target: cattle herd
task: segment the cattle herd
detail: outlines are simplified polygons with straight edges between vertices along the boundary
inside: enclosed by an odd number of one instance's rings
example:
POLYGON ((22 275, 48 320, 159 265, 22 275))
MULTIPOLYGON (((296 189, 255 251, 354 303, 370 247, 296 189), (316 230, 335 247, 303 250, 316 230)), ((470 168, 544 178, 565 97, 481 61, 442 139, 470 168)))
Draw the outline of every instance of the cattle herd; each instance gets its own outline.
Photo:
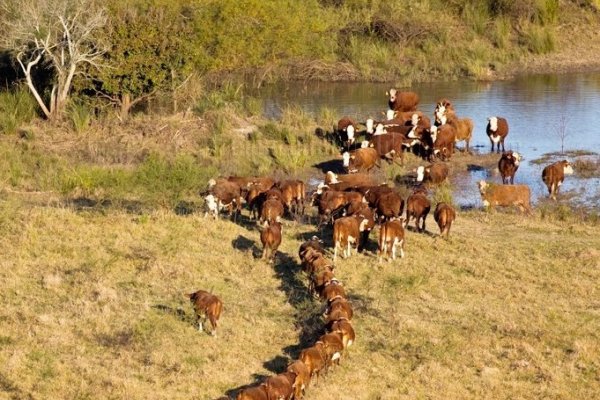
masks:
MULTIPOLYGON (((328 259, 322 241, 316 236, 301 245, 298 256, 308 280, 308 291, 325 303, 325 333, 313 345, 301 351, 298 359, 289 364, 286 372, 267 378, 265 382, 239 391, 237 400, 300 399, 311 380, 338 363, 355 338, 352 322, 353 311, 343 286, 335 277, 333 268, 339 254, 346 259, 354 252, 362 252, 367 246, 371 230, 379 225, 378 255, 379 261, 405 256, 405 230, 413 218, 415 233, 426 232, 426 219, 432 207, 427 190, 447 180, 449 173, 448 161, 455 152, 455 144, 462 141, 466 152, 470 152, 469 144, 472 138, 474 124, 470 118, 459 118, 452 103, 445 98, 436 103, 432 121, 418 109, 419 97, 415 92, 400 92, 392 88, 388 93, 389 110, 384 121, 369 120, 359 124, 349 117, 343 117, 337 124, 336 137, 342 149, 343 164, 346 174, 338 174, 328 171, 311 195, 307 197, 306 184, 298 179, 275 180, 271 177, 247 177, 231 176, 210 180, 204 195, 206 214, 218 218, 222 211, 227 211, 233 220, 239 219, 244 203, 249 211, 249 217, 258 223, 263 248, 262 257, 272 263, 282 240, 282 219, 288 217, 297 220, 306 220, 305 205, 309 204, 317 209, 316 225, 322 234, 326 226, 331 227, 332 260, 328 259), (402 162, 405 151, 423 157, 429 164, 417 167, 413 186, 405 200, 393 187, 378 181, 370 171, 384 160, 388 163, 402 162), (365 140, 356 140, 363 135, 365 140)), ((509 125, 504 117, 489 117, 486 129, 491 145, 491 151, 502 152, 497 165, 503 184, 480 181, 478 187, 484 207, 516 206, 527 213, 531 213, 530 190, 527 185, 514 185, 514 178, 522 158, 517 152, 505 151, 505 140, 509 132, 509 125)), ((201 290, 189 295, 198 319, 198 328, 202 330, 204 320, 209 319, 215 336, 222 305, 221 300, 213 294, 201 290)), ((555 200, 565 175, 574 173, 567 159, 544 167, 542 177, 551 198, 555 200)), ((432 214, 440 230, 440 236, 447 239, 457 211, 450 204, 440 201, 432 214)))

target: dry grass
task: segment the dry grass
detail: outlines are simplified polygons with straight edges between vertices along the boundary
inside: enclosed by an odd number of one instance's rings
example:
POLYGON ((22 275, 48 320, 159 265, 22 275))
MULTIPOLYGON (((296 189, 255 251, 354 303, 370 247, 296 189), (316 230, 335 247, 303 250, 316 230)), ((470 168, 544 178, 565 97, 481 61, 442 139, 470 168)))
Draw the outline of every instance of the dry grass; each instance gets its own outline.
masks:
MULTIPOLYGON (((0 203, 1 248, 0 281, 2 302, 0 344, 0 393, 7 398, 214 398, 282 369, 287 358, 297 356, 300 344, 315 340, 319 304, 307 297, 296 256, 300 242, 315 231, 310 225, 287 224, 277 263, 268 265, 252 257, 257 252, 258 232, 252 227, 225 221, 210 222, 197 215, 182 217, 164 210, 138 216, 111 209, 100 212, 78 212, 70 208, 45 206, 44 201, 28 202, 5 193, 0 203), (195 331, 191 308, 183 294, 201 288, 211 290, 223 298, 225 306, 218 338, 195 331)), ((344 364, 307 392, 308 399, 495 398, 591 398, 600 391, 600 320, 598 294, 600 279, 600 227, 574 222, 523 218, 517 213, 460 212, 449 241, 440 240, 430 215, 427 236, 407 231, 407 258, 382 265, 376 264, 374 236, 366 254, 339 261, 337 274, 350 291, 356 311, 357 342, 344 364)))

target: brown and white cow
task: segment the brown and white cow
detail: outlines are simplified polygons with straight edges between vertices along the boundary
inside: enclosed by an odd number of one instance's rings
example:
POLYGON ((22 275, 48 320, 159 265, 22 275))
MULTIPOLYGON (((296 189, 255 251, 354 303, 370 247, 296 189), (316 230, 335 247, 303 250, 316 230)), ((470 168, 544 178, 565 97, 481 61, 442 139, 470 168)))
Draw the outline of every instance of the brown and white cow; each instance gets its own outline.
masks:
POLYGON ((199 331, 203 331, 203 323, 207 319, 210 321, 212 329, 212 335, 216 336, 217 327, 218 321, 222 312, 223 305, 221 300, 216 296, 204 290, 199 290, 188 295, 196 314, 199 331))
POLYGON ((315 376, 317 383, 321 371, 325 369, 327 362, 327 357, 325 349, 323 343, 316 342, 314 346, 306 348, 302 350, 299 356, 299 360, 303 362, 306 366, 308 368, 311 379, 315 376))
POLYGON ((290 215, 294 215, 296 216, 304 214, 304 206, 306 194, 305 185, 303 181, 299 180, 284 180, 277 183, 277 186, 282 194, 283 203, 290 215))
POLYGON ((564 180, 565 175, 569 175, 575 173, 571 164, 568 160, 563 160, 554 163, 545 167, 542 172, 542 179, 546 185, 550 196, 554 201, 559 193, 559 189, 562 184, 564 180))
POLYGON ((376 149, 369 147, 357 149, 351 152, 344 152, 342 156, 343 160, 343 166, 348 174, 351 174, 361 172, 368 172, 375 166, 379 166, 378 164, 379 156, 376 149))
POLYGON ((386 92, 386 94, 388 97, 388 105, 391 110, 403 112, 410 111, 416 111, 419 103, 420 99, 417 93, 410 91, 399 91, 393 88, 386 92))
POLYGON ((327 331, 332 332, 338 332, 342 335, 342 339, 343 343, 345 349, 351 346, 354 342, 356 338, 355 332, 351 322, 345 318, 334 320, 329 322, 326 327, 327 331))
POLYGON ((339 365, 339 364, 344 348, 343 338, 341 332, 330 332, 332 333, 327 333, 321 336, 317 342, 318 343, 322 343, 325 351, 326 359, 326 368, 327 368, 334 364, 339 365))
POLYGON ((392 190, 386 193, 382 193, 378 198, 375 204, 376 212, 380 223, 401 216, 404 210, 404 201, 400 195, 396 192, 392 190))
POLYGON ((433 143, 433 155, 439 157, 443 160, 446 160, 450 158, 454 152, 456 139, 456 129, 453 125, 445 124, 438 127, 432 126, 430 130, 431 139, 433 143))
POLYGON ((361 234, 367 227, 369 220, 359 215, 354 215, 352 216, 339 218, 334 223, 333 237, 334 249, 334 255, 333 259, 334 263, 337 257, 338 249, 342 249, 342 254, 344 258, 351 257, 351 247, 357 248, 359 244, 361 234))
POLYGON ((265 221, 272 222, 279 222, 283 216, 284 212, 284 208, 283 203, 279 200, 275 198, 270 198, 265 201, 262 205, 260 212, 260 218, 259 220, 260 224, 264 224, 265 221))
POLYGON ((384 255, 389 258, 390 255, 394 261, 396 258, 396 246, 400 246, 400 257, 404 258, 404 230, 402 220, 398 218, 395 218, 381 225, 379 239, 379 262, 381 262, 384 255))
POLYGON ((474 127, 473 119, 467 118, 459 118, 455 115, 451 114, 447 121, 447 124, 454 126, 456 134, 455 137, 455 144, 461 141, 465 141, 465 149, 467 153, 470 153, 469 145, 471 140, 474 127))
POLYGON ((205 202, 207 209, 207 214, 210 213, 217 219, 219 213, 222 209, 227 208, 231 216, 235 219, 237 215, 241 210, 242 203, 241 188, 237 183, 222 179, 211 179, 208 183, 208 193, 205 198, 205 202))
POLYGON ((425 192, 419 190, 414 192, 409 196, 407 200, 406 211, 406 218, 405 225, 408 226, 411 218, 415 218, 415 225, 417 232, 424 232, 426 224, 426 219, 431 207, 431 204, 425 192), (420 225, 420 220, 422 222, 420 225))
POLYGON ((497 206, 517 206, 521 210, 531 214, 530 197, 530 188, 526 185, 499 185, 491 184, 481 180, 478 185, 484 207, 485 208, 493 208, 497 206))
POLYGON ((503 184, 514 184, 514 178, 515 174, 519 167, 520 162, 522 158, 520 154, 516 152, 511 151, 503 153, 498 163, 498 169, 500 173, 502 180, 503 184))
POLYGON ((355 121, 350 117, 344 116, 338 121, 337 128, 337 133, 339 136, 341 141, 348 145, 348 146, 354 143, 355 139, 355 135, 357 130, 357 125, 355 121))
POLYGON ((282 231, 281 224, 277 221, 269 221, 267 220, 263 226, 260 235, 260 239, 263 246, 262 259, 267 259, 271 261, 273 260, 279 247, 281 243, 282 237, 282 231))
POLYGON ((502 145, 502 151, 505 152, 504 142, 509 132, 509 127, 508 123, 506 119, 502 117, 493 116, 488 118, 488 123, 486 127, 486 133, 490 139, 491 145, 491 152, 495 151, 494 150, 494 145, 496 145, 496 151, 500 153, 500 145, 502 145))
POLYGON ((416 168, 417 176, 416 181, 420 183, 430 183, 435 185, 440 184, 447 180, 449 172, 448 165, 442 162, 436 162, 426 166, 420 166, 416 168))
POLYGON ((438 225, 440 232, 440 236, 443 237, 448 238, 450 229, 452 224, 456 217, 456 212, 452 206, 444 202, 438 203, 434 212, 434 219, 438 225))

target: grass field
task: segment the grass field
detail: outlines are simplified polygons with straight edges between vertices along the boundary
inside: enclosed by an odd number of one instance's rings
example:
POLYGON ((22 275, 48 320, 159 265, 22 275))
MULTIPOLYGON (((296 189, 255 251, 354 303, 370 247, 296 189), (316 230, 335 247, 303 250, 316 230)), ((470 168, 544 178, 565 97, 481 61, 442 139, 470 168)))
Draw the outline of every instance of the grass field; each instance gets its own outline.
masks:
MULTIPOLYGON (((306 294, 306 279, 299 270, 297 250, 302 241, 316 233, 314 226, 287 222, 277 261, 272 266, 256 258, 260 245, 258 232, 252 224, 207 220, 199 212, 182 217, 164 208, 142 214, 118 208, 77 208, 51 196, 2 191, 0 199, 0 299, 0 399, 71 399, 126 398, 131 399, 216 398, 278 372, 321 334, 320 305, 306 294), (226 304, 217 338, 196 331, 191 307, 183 294, 202 288, 218 294, 226 304)), ((406 258, 379 265, 374 254, 376 231, 365 254, 338 261, 336 273, 351 294, 357 339, 347 360, 307 392, 307 399, 475 399, 488 398, 571 399, 594 398, 600 391, 600 227, 574 218, 523 217, 515 212, 460 211, 449 241, 441 240, 430 215, 427 234, 407 233, 406 258)))

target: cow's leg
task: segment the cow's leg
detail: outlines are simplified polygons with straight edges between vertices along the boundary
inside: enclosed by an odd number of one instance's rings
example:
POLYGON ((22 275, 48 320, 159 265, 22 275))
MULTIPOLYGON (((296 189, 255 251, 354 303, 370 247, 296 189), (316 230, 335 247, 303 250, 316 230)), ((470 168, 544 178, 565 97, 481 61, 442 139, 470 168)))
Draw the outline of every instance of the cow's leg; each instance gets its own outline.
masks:
POLYGON ((404 240, 402 240, 399 242, 400 250, 400 257, 403 258, 404 258, 404 240))
POLYGON ((333 260, 335 264, 335 262, 337 257, 338 247, 338 243, 339 242, 335 241, 334 246, 334 253, 333 260))
POLYGON ((203 323, 202 318, 203 317, 199 316, 197 317, 198 329, 199 332, 203 332, 203 323))
POLYGON ((396 258, 396 246, 398 242, 396 237, 394 240, 392 244, 392 260, 395 260, 396 258))

